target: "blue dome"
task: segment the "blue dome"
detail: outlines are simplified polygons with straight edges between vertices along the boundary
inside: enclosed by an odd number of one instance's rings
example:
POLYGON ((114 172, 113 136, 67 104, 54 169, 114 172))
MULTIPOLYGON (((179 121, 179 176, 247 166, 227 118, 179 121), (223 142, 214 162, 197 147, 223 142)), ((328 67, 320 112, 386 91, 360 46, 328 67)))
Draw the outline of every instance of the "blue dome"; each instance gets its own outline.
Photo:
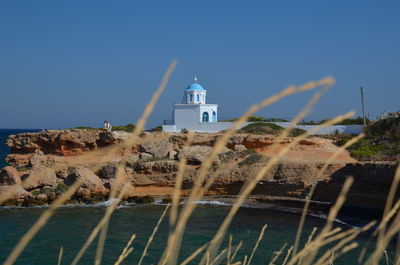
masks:
POLYGON ((201 85, 197 83, 195 83, 191 84, 190 86, 188 86, 186 90, 192 90, 190 91, 195 90, 205 90, 201 85))

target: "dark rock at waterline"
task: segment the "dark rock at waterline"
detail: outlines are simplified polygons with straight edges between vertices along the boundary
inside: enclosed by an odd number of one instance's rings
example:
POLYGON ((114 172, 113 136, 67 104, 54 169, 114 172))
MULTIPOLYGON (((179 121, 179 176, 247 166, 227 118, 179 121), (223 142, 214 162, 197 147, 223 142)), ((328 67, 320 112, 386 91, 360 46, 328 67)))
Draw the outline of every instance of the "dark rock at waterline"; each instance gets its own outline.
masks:
POLYGON ((150 204, 155 202, 155 197, 153 196, 148 195, 146 196, 135 196, 129 197, 128 196, 127 201, 131 203, 142 204, 150 204))

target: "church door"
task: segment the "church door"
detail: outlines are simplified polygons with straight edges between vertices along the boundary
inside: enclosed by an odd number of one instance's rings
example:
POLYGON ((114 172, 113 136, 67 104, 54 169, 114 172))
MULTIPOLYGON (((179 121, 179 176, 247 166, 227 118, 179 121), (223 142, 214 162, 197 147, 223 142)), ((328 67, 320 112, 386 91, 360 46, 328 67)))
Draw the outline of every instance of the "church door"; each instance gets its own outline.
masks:
POLYGON ((209 122, 209 116, 208 112, 203 112, 202 117, 202 122, 209 122))
POLYGON ((214 110, 212 113, 212 122, 217 122, 217 118, 216 113, 214 110))

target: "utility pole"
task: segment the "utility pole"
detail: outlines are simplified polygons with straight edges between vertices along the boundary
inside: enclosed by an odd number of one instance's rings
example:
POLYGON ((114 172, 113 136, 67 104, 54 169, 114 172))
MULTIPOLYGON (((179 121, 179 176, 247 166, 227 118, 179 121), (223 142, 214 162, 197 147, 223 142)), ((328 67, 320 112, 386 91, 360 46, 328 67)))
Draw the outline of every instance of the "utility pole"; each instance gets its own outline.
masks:
POLYGON ((364 99, 364 95, 363 88, 362 86, 360 87, 361 95, 362 111, 363 121, 365 127, 366 125, 366 119, 365 114, 364 99))

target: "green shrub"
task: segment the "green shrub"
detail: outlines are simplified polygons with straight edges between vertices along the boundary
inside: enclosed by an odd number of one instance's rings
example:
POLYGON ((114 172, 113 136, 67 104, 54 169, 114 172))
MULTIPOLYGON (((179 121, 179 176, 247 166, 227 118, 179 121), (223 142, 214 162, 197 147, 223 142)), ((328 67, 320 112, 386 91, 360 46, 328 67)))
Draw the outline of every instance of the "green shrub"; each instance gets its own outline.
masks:
POLYGON ((258 153, 254 153, 249 156, 242 161, 238 163, 239 166, 250 165, 252 165, 256 163, 264 163, 268 161, 268 159, 267 157, 263 155, 258 153))
POLYGON ((40 191, 39 190, 35 190, 30 193, 35 196, 36 196, 40 194, 40 191))
POLYGON ((267 118, 269 119, 265 119, 265 121, 270 122, 287 122, 289 121, 284 119, 278 118, 267 118))
MULTIPOLYGON (((363 125, 364 123, 364 121, 362 117, 356 117, 358 118, 350 119, 345 119, 339 123, 336 124, 338 125, 363 125)), ((366 119, 366 123, 369 124, 370 124, 370 120, 368 119, 366 119)))
POLYGON ((95 128, 87 126, 77 126, 79 127, 75 127, 71 129, 81 129, 96 130, 101 130, 99 128, 95 128))
POLYGON ((306 131, 302 129, 298 128, 293 128, 290 132, 289 136, 294 137, 300 136, 301 135, 305 133, 306 133, 306 131))
MULTIPOLYGON (((289 121, 284 119, 278 118, 266 118, 262 116, 250 116, 247 121, 252 122, 287 122, 289 121)), ((238 120, 238 118, 232 118, 234 119, 230 119, 220 120, 223 122, 234 122, 238 120)))
POLYGON ((151 132, 161 132, 162 130, 162 126, 157 126, 149 130, 151 132))
MULTIPOLYGON (((364 123, 363 118, 361 117, 356 117, 358 118, 350 119, 346 119, 336 124, 337 125, 363 125, 364 123)), ((314 120, 306 121, 304 120, 298 123, 298 124, 303 125, 319 125, 329 120, 330 119, 324 118, 326 119, 323 119, 315 121, 314 120)), ((366 123, 368 124, 370 123, 370 119, 366 119, 366 123)))
POLYGON ((69 187, 64 183, 62 182, 58 184, 55 189, 56 193, 59 194, 63 193, 67 191, 69 187))
POLYGON ((250 116, 248 119, 249 122, 254 122, 265 121, 266 119, 264 117, 260 116, 250 116))
POLYGON ((260 122, 256 123, 253 123, 246 126, 242 128, 237 132, 242 133, 262 134, 275 134, 279 132, 283 129, 282 127, 272 123, 260 122))
POLYGON ((386 118, 388 119, 384 119, 380 120, 373 124, 367 127, 365 131, 368 137, 380 137, 385 139, 394 140, 399 140, 400 138, 400 118, 386 118))
POLYGON ((120 131, 129 132, 133 132, 135 128, 135 125, 131 124, 128 124, 124 126, 114 126, 112 127, 112 131, 120 131))

